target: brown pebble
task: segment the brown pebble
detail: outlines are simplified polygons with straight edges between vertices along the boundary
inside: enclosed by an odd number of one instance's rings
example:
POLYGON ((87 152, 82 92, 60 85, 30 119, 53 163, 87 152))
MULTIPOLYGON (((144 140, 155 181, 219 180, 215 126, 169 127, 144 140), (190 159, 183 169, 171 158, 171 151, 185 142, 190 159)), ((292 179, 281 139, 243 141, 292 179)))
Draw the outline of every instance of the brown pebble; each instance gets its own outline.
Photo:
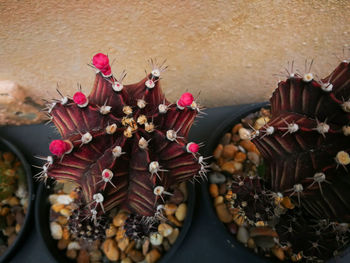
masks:
POLYGON ((179 204, 183 202, 184 200, 184 196, 181 190, 177 188, 176 188, 171 196, 169 200, 172 203, 179 204))
POLYGON ((255 143, 253 143, 249 140, 244 140, 240 142, 240 144, 243 148, 247 150, 247 152, 254 152, 258 154, 259 156, 260 154, 260 152, 259 152, 254 144, 255 143))
POLYGON ((233 161, 229 161, 229 162, 224 163, 221 167, 223 171, 227 172, 231 174, 234 174, 236 170, 235 171, 235 166, 233 161))
POLYGON ((118 246, 121 251, 125 251, 127 247, 129 244, 129 238, 127 237, 122 238, 124 239, 118 240, 118 246))
POLYGON ((112 261, 116 261, 119 259, 119 255, 120 255, 116 241, 112 239, 106 239, 103 244, 102 247, 102 249, 107 258, 112 261))
POLYGON ((106 232, 106 238, 110 238, 115 236, 117 231, 117 228, 112 224, 106 229, 105 234, 106 232))
POLYGON ((116 238, 115 238, 118 242, 118 240, 122 240, 125 236, 125 229, 122 227, 120 227, 117 229, 116 238))
POLYGON ((128 215, 126 213, 120 212, 113 218, 113 225, 117 227, 119 227, 125 224, 125 222, 128 217, 128 215))
POLYGON ((234 215, 233 214, 233 219, 235 223, 239 226, 242 226, 243 225, 245 220, 244 221, 244 216, 238 213, 234 215))
POLYGON ((6 227, 5 229, 2 229, 3 234, 6 236, 11 236, 14 232, 15 234, 15 227, 11 226, 8 226, 10 227, 6 227))
POLYGON ((254 227, 250 229, 250 235, 251 237, 262 236, 278 237, 278 235, 276 231, 269 227, 254 227))
POLYGON ((210 184, 209 189, 210 195, 214 198, 216 198, 219 194, 219 190, 217 184, 210 184))
POLYGON ((221 157, 223 150, 223 146, 224 145, 220 144, 218 145, 217 146, 215 150, 214 149, 213 155, 215 159, 219 159, 221 157))
POLYGON ((228 223, 232 222, 232 216, 229 212, 226 206, 226 204, 222 203, 220 204, 219 204, 214 208, 216 208, 216 212, 221 222, 228 223))
POLYGON ((288 197, 283 197, 281 204, 284 205, 282 206, 288 209, 294 209, 295 205, 292 203, 290 198, 288 197))
POLYGON ((9 213, 8 215, 7 213, 6 220, 7 226, 12 226, 15 222, 15 215, 13 213, 9 213))
POLYGON ((216 205, 220 204, 224 202, 224 200, 223 196, 219 195, 221 196, 217 196, 214 201, 214 206, 218 206, 216 205))
POLYGON ((164 210, 166 215, 173 215, 175 212, 177 208, 177 205, 170 203, 166 204, 165 205, 164 210))
POLYGON ((182 221, 185 219, 187 212, 187 207, 186 203, 181 203, 178 207, 175 213, 175 216, 177 220, 182 221))
POLYGON ((168 215, 168 218, 170 222, 179 227, 183 226, 182 225, 182 223, 178 220, 177 219, 174 215, 168 215))
POLYGON ((2 207, 0 214, 1 216, 5 216, 9 213, 10 209, 7 207, 2 207))
POLYGON ((170 225, 165 223, 160 223, 162 224, 159 224, 158 228, 158 232, 164 237, 166 237, 170 235, 171 235, 171 234, 173 230, 173 229, 170 225))
POLYGON ((18 234, 19 233, 21 229, 21 225, 20 224, 16 224, 15 229, 16 233, 18 234))
POLYGON ((122 259, 121 262, 122 263, 132 263, 132 260, 128 257, 126 257, 122 259))
POLYGON ((281 261, 284 261, 285 257, 285 255, 283 249, 279 247, 275 247, 271 249, 273 254, 281 261))
POLYGON ((219 193, 220 195, 224 195, 226 192, 226 184, 224 183, 220 184, 219 184, 218 188, 219 186, 219 193))
POLYGON ((64 207, 64 205, 63 204, 55 203, 57 204, 53 204, 51 207, 51 209, 57 213, 59 213, 64 207))
POLYGON ((232 134, 230 133, 226 133, 221 139, 220 144, 225 145, 229 144, 231 142, 232 134))
POLYGON ((75 250, 67 250, 66 252, 66 256, 71 259, 75 259, 77 256, 77 251, 75 250))
POLYGON ((70 236, 70 233, 67 227, 64 227, 63 230, 62 238, 68 240, 70 236))
POLYGON ((240 129, 244 126, 240 123, 239 123, 237 124, 232 128, 232 132, 233 134, 237 134, 239 130, 240 129))
POLYGON ((64 216, 59 216, 56 220, 60 225, 64 225, 67 224, 68 220, 68 218, 64 216))
POLYGON ((255 165, 258 166, 260 163, 260 158, 258 154, 254 152, 248 152, 247 155, 248 159, 255 165))
POLYGON ((138 262, 142 261, 145 257, 140 251, 136 250, 131 250, 129 254, 128 255, 134 262, 138 262))
POLYGON ((143 244, 142 247, 142 251, 143 255, 146 255, 148 252, 150 246, 150 242, 149 239, 146 239, 143 244))
POLYGON ((71 240, 60 239, 57 244, 57 246, 59 250, 63 250, 66 249, 70 241, 71 240))
POLYGON ((248 247, 251 249, 255 248, 255 244, 254 239, 250 238, 249 238, 247 242, 248 247))
POLYGON ((8 246, 11 246, 14 242, 16 240, 17 236, 14 232, 11 236, 10 235, 7 241, 8 246))
POLYGON ((187 201, 188 197, 188 193, 187 182, 181 182, 179 185, 178 189, 180 190, 183 195, 183 201, 187 201))
POLYGON ((160 258, 161 256, 160 252, 156 249, 152 249, 146 256, 146 258, 145 258, 147 263, 153 263, 157 262, 160 258))
POLYGON ((179 230, 178 228, 174 228, 174 229, 171 235, 170 235, 166 238, 169 240, 170 244, 174 244, 179 234, 179 230))
POLYGON ((267 124, 270 120, 270 118, 268 117, 261 117, 257 119, 254 124, 254 129, 257 130, 258 130, 267 124))
POLYGON ((80 250, 77 260, 77 263, 88 263, 90 262, 90 258, 89 253, 85 250, 80 250))
POLYGON ((102 257, 102 252, 99 250, 94 250, 89 253, 91 262, 101 261, 102 257))
POLYGON ((62 215, 68 218, 69 217, 71 216, 72 212, 73 211, 67 208, 64 208, 60 210, 61 215, 62 215))
POLYGON ((18 224, 23 225, 25 217, 22 211, 17 211, 16 214, 16 220, 18 224))
POLYGON ((237 162, 241 163, 245 161, 246 159, 246 154, 242 152, 237 152, 234 157, 234 160, 237 162))
POLYGON ((20 205, 19 204, 19 199, 17 197, 13 196, 8 200, 8 203, 11 207, 16 206, 20 205))
POLYGON ((129 244, 125 250, 126 255, 127 254, 134 248, 136 243, 135 240, 131 240, 133 241, 129 242, 129 244))
POLYGON ((222 156, 224 158, 229 159, 233 159, 235 155, 238 150, 238 149, 235 145, 231 144, 227 144, 229 145, 225 145, 223 149, 222 156))
POLYGON ((239 135, 237 134, 233 134, 232 137, 232 142, 237 143, 241 140, 239 135))

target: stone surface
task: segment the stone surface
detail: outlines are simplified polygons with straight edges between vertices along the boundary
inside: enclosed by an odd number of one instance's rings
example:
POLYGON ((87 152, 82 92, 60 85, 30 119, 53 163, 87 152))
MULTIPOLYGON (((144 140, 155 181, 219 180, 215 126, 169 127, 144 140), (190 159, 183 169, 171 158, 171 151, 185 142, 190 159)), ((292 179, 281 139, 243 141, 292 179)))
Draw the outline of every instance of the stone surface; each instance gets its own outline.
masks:
POLYGON ((243 226, 240 226, 238 229, 237 235, 236 237, 239 242, 246 244, 248 241, 249 237, 249 233, 247 229, 243 226))
POLYGON ((187 211, 187 205, 184 203, 183 203, 179 205, 175 213, 175 216, 177 220, 182 221, 185 219, 187 211))
POLYGON ((120 253, 118 249, 116 241, 112 239, 106 239, 103 244, 102 247, 102 249, 107 258, 112 261, 117 261, 119 258, 120 253))
POLYGON ((233 220, 232 216, 229 212, 226 206, 227 205, 223 203, 219 203, 221 204, 216 205, 216 212, 220 220, 221 221, 225 223, 229 223, 233 220))
POLYGON ((214 172, 208 175, 210 183, 217 184, 221 184, 225 182, 226 180, 226 176, 218 172, 214 172))

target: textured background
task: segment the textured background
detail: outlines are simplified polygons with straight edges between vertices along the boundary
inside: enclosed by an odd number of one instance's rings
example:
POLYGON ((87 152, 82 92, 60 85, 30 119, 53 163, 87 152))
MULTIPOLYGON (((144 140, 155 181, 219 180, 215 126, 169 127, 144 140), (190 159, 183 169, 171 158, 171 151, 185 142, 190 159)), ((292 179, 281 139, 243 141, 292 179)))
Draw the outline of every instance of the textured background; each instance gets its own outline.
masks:
POLYGON ((241 103, 262 101, 268 99, 279 77, 273 75, 282 71, 288 61, 295 60, 299 69, 303 72, 305 59, 316 59, 312 70, 322 77, 331 71, 343 57, 343 49, 350 58, 349 46, 350 42, 350 0, 278 1, 240 1, 236 0, 218 1, 205 0, 197 1, 106 1, 85 0, 81 1, 49 1, 45 0, 29 1, 1 0, 0 5, 0 80, 13 80, 34 94, 46 98, 57 96, 55 90, 57 82, 64 94, 73 94, 77 87, 77 83, 81 83, 84 91, 90 91, 94 75, 92 69, 86 65, 96 52, 107 52, 111 60, 116 59, 112 67, 113 72, 117 75, 125 68, 128 73, 125 83, 136 82, 145 76, 144 69, 150 70, 146 60, 150 58, 167 59, 169 69, 163 74, 162 86, 166 94, 174 102, 184 90, 190 90, 195 94, 201 91, 200 102, 208 107, 241 103))

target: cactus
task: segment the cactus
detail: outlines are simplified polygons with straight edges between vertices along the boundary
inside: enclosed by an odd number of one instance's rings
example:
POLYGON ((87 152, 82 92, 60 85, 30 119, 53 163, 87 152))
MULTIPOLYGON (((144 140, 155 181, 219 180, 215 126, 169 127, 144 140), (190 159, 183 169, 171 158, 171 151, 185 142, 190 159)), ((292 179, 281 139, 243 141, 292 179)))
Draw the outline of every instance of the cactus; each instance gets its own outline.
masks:
POLYGON ((271 191, 291 198, 296 207, 295 211, 289 210, 280 219, 276 227, 281 243, 291 243, 294 252, 301 252, 306 260, 321 260, 337 254, 343 248, 349 243, 349 236, 348 223, 350 223, 350 179, 349 175, 350 163, 350 71, 349 61, 343 61, 329 76, 323 79, 316 79, 312 73, 308 72, 304 75, 289 73, 287 80, 279 82, 278 87, 274 92, 270 100, 272 117, 268 123, 254 133, 252 141, 263 156, 266 167, 265 179, 268 187, 271 191))
POLYGON ((61 99, 49 103, 47 110, 50 119, 55 125, 63 139, 51 141, 49 148, 54 156, 40 157, 47 161, 36 178, 46 181, 49 177, 61 182, 70 181, 78 185, 82 191, 78 210, 70 218, 77 221, 70 224, 76 233, 80 227, 84 228, 82 232, 87 232, 82 220, 90 220, 89 227, 101 227, 100 220, 106 213, 116 207, 127 210, 135 218, 143 218, 148 222, 159 216, 159 208, 172 193, 170 189, 181 182, 205 176, 206 168, 203 157, 199 156, 199 145, 193 142, 187 142, 187 135, 194 120, 201 109, 190 93, 184 93, 175 104, 170 104, 162 92, 159 83, 160 75, 166 68, 163 63, 159 66, 156 61, 151 60, 152 72, 137 84, 123 86, 122 81, 126 75, 124 71, 118 79, 112 75, 108 57, 100 53, 93 57, 92 66, 96 71, 96 78, 91 92, 88 97, 80 90, 71 98, 61 95, 61 99))
POLYGON ((12 153, 8 152, 5 152, 1 154, 0 163, 0 200, 3 200, 11 196, 16 191, 18 183, 18 180, 23 180, 24 174, 24 172, 21 166, 21 164, 12 153))

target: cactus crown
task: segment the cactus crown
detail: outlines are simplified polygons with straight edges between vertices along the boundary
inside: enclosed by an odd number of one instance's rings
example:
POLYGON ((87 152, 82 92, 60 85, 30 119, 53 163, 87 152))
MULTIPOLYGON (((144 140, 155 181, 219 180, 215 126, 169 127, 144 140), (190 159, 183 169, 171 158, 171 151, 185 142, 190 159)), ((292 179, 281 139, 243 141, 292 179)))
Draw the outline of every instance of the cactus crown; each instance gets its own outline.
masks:
POLYGON ((202 158, 198 152, 198 144, 187 141, 188 132, 195 118, 201 110, 190 93, 183 94, 176 104, 169 103, 162 92, 159 83, 160 75, 166 68, 164 64, 158 65, 156 61, 151 60, 152 72, 137 84, 123 86, 122 81, 126 75, 124 71, 119 78, 113 77, 107 55, 99 53, 93 57, 92 66, 96 71, 96 78, 91 92, 88 97, 80 90, 71 98, 65 96, 48 104, 48 116, 58 130, 63 139, 52 141, 49 148, 53 155, 42 159, 47 160, 42 172, 36 176, 45 182, 47 178, 52 178, 58 181, 68 181, 73 182, 81 188, 81 210, 79 214, 79 218, 89 218, 96 223, 102 214, 109 211, 115 207, 119 207, 127 210, 132 214, 144 217, 152 217, 157 214, 157 207, 164 202, 165 197, 172 194, 171 189, 180 182, 205 176, 205 165, 202 158))
POLYGON ((263 156, 267 164, 267 174, 266 178, 273 191, 282 193, 287 196, 292 196, 295 200, 299 204, 312 215, 318 218, 327 218, 333 220, 350 220, 350 207, 348 203, 350 199, 349 157, 350 149, 349 129, 350 117, 350 110, 348 106, 350 102, 350 67, 348 61, 344 61, 326 78, 319 80, 315 79, 312 73, 307 72, 304 76, 298 74, 290 73, 288 79, 279 83, 270 100, 271 104, 271 120, 257 132, 253 141, 263 156))

